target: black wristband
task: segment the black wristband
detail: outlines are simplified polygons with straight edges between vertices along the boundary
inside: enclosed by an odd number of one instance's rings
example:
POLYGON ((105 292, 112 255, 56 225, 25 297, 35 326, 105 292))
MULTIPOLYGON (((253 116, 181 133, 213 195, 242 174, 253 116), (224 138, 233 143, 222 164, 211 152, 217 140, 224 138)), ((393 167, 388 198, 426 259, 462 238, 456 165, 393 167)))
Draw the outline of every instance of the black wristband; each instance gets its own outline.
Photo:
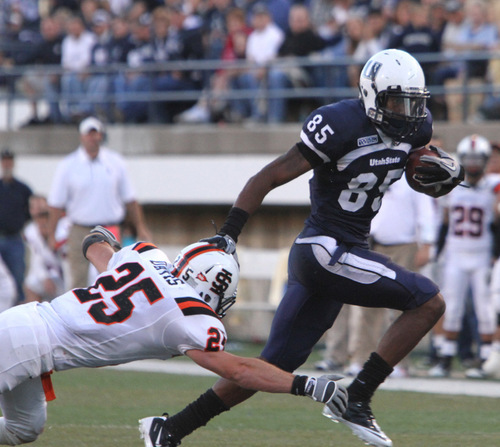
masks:
POLYGON ((242 229, 249 217, 249 213, 242 209, 237 207, 232 207, 225 221, 218 234, 230 236, 236 243, 238 238, 238 237, 242 230, 242 229))
POLYGON ((305 394, 305 389, 306 383, 308 379, 308 376, 302 376, 296 375, 293 381, 291 390, 291 394, 300 396, 304 396, 305 394))

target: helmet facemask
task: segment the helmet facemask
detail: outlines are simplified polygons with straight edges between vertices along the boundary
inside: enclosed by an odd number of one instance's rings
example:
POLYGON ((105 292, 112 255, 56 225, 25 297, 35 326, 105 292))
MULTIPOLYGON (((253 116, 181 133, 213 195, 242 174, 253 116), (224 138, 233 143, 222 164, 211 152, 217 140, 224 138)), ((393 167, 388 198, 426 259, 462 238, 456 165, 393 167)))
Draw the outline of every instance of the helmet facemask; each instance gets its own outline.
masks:
POLYGON ((484 174, 488 160, 488 157, 482 154, 468 154, 460 157, 460 163, 464 168, 466 175, 473 180, 478 179, 484 174))
POLYGON ((384 133, 398 140, 403 140, 415 134, 420 128, 427 116, 426 103, 429 93, 426 89, 415 89, 415 91, 402 91, 400 87, 388 87, 388 89, 377 94, 375 101, 381 120, 377 123, 384 133))

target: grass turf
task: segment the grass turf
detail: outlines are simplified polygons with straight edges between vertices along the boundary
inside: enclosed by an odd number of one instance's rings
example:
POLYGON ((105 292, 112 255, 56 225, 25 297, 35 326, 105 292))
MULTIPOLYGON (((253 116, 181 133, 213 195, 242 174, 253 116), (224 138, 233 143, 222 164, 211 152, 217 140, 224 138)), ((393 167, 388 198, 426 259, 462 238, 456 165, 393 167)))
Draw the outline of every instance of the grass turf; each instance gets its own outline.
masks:
MULTIPOLYGON (((138 435, 137 420, 142 417, 161 414, 165 411, 175 413, 213 384, 213 378, 118 371, 106 369, 81 369, 54 374, 53 378, 57 399, 48 404, 48 420, 45 431, 33 445, 37 447, 139 447, 143 445, 138 435)), ((321 416, 321 406, 306 398, 259 393, 251 399, 233 410, 218 417, 183 441, 182 446, 215 447, 254 447, 335 446, 346 447, 363 445, 346 427, 332 422, 321 416)), ((500 427, 498 423, 498 399, 400 392, 378 391, 373 403, 373 409, 381 426, 393 440, 394 446, 409 447, 449 447, 465 446, 498 447, 500 440, 500 427)))

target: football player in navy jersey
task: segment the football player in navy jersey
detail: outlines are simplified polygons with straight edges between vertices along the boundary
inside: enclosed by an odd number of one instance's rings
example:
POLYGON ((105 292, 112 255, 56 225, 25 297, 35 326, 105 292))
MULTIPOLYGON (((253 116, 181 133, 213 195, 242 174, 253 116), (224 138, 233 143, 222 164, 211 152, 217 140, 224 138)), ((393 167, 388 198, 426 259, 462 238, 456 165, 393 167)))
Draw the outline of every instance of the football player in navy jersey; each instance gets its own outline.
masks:
MULTIPOLYGON (((285 154, 270 163, 248 181, 239 195, 219 233, 207 241, 218 244, 228 252, 234 252, 237 239, 248 218, 260 205, 271 190, 292 180, 312 169, 314 174, 310 181, 311 213, 290 251, 286 292, 276 312, 268 341, 261 354, 263 359, 288 371, 294 371, 303 364, 326 330, 332 326, 343 304, 398 309, 403 313, 390 327, 358 375, 348 387, 349 399, 347 410, 341 414, 329 405, 324 407, 323 414, 330 419, 344 423, 366 443, 377 446, 392 446, 392 442, 378 426, 370 407, 370 402, 377 388, 390 375, 394 366, 410 352, 443 314, 445 305, 437 286, 427 278, 398 266, 382 255, 369 250, 367 241, 371 221, 379 209, 383 195, 388 187, 402 176, 409 151, 429 143, 432 135, 432 117, 425 105, 429 95, 422 70, 418 62, 408 53, 392 49, 379 52, 366 63, 360 76, 360 99, 347 100, 317 108, 304 122, 299 141, 285 154)), ((255 393, 221 378, 212 389, 224 405, 201 409, 196 401, 177 414, 163 420, 164 432, 169 434, 168 441, 154 440, 149 446, 177 446, 182 438, 218 414, 242 402, 255 393)), ((447 153, 434 147, 435 157, 425 156, 428 166, 417 168, 416 180, 426 187, 426 193, 436 197, 448 192, 463 179, 463 169, 447 153)))

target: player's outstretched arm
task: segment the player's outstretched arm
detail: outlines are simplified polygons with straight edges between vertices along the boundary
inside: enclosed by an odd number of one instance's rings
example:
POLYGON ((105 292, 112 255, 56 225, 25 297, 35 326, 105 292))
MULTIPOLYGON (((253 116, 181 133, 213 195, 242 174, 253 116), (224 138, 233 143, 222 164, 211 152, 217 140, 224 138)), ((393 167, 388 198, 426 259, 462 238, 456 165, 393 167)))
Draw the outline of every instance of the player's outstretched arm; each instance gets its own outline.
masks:
POLYGON ((273 393, 290 393, 296 395, 307 396, 316 401, 324 403, 333 401, 341 414, 345 411, 347 400, 347 392, 345 388, 336 382, 341 376, 322 376, 318 378, 312 377, 295 375, 282 370, 260 359, 240 357, 223 351, 211 352, 196 350, 190 350, 185 353, 199 365, 214 372, 220 376, 235 383, 242 388, 252 390, 273 393))
MULTIPOLYGON (((201 366, 212 371, 226 379, 220 379, 228 383, 233 383, 236 388, 252 390, 259 390, 274 393, 290 393, 296 395, 305 395, 316 401, 328 404, 332 411, 341 415, 345 412, 347 403, 347 389, 336 382, 341 376, 322 376, 318 378, 293 375, 259 359, 238 357, 223 351, 215 352, 209 352, 198 350, 190 350, 185 353, 201 366)), ((139 422, 139 428, 145 447, 174 447, 180 445, 182 439, 217 415, 228 410, 236 403, 224 400, 225 396, 219 394, 216 385, 171 418, 166 413, 162 416, 142 418, 139 422)))
POLYGON ((106 271, 109 262, 111 258, 115 251, 109 245, 105 244, 92 244, 87 251, 87 258, 91 264, 92 263, 99 273, 106 271))
POLYGON ((303 157, 296 145, 288 151, 288 152, 274 160, 252 177, 248 181, 240 193, 228 215, 223 225, 217 235, 210 238, 202 239, 204 241, 212 243, 231 254, 235 252, 235 244, 242 229, 250 215, 257 210, 268 193, 275 188, 291 181, 292 180, 309 171, 312 167, 308 161, 303 157))
POLYGON ((249 179, 236 200, 234 206, 242 209, 251 214, 257 210, 268 193, 272 190, 291 181, 313 168, 300 152, 296 144, 290 150, 267 165, 255 175, 249 179))
POLYGON ((121 245, 112 233, 104 227, 98 225, 92 229, 88 235, 82 240, 82 251, 85 258, 89 260, 100 273, 107 270, 107 266, 110 259, 114 252, 121 249, 121 245))

